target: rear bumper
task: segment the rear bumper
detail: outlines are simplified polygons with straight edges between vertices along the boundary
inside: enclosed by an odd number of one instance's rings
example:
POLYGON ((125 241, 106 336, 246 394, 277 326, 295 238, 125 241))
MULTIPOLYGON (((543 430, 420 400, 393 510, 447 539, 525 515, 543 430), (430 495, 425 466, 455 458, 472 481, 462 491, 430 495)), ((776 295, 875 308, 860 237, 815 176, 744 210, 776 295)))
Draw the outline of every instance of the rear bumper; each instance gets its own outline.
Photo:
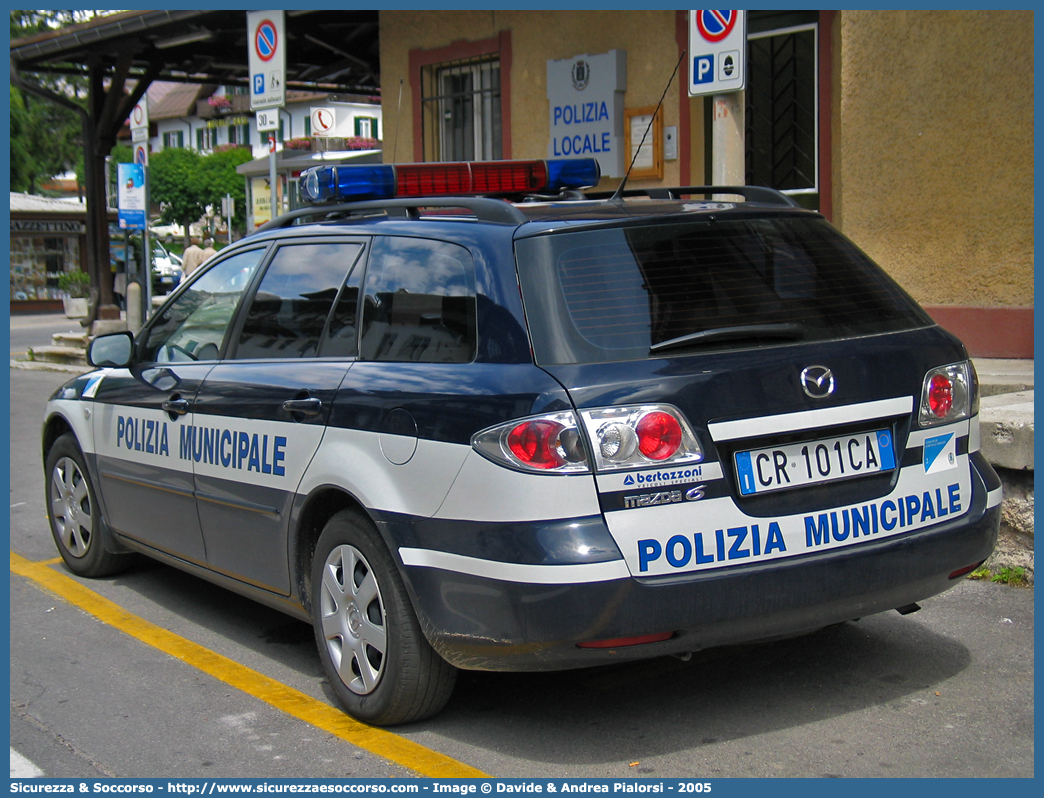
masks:
POLYGON ((405 565, 403 570, 427 637, 448 662, 465 669, 516 671, 568 669, 801 634, 836 623, 911 604, 942 592, 960 582, 949 574, 985 560, 994 549, 1000 518, 998 477, 978 453, 972 455, 972 500, 969 512, 955 520, 899 536, 787 559, 684 575, 636 579, 631 577, 581 583, 527 583, 457 572, 438 567, 405 565), (579 649, 579 642, 635 637, 670 632, 673 637, 662 642, 609 649, 579 649))

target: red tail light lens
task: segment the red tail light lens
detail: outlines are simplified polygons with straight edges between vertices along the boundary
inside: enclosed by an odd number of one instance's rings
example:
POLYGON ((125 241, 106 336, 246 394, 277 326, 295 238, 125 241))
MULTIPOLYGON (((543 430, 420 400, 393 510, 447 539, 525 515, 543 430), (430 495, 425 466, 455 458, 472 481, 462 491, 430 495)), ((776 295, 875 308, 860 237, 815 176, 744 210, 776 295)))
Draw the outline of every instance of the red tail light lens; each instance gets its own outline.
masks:
POLYGON ((928 388, 928 402, 931 412, 939 418, 943 418, 951 411, 953 404, 953 386, 950 380, 943 374, 936 374, 930 380, 928 388))
POLYGON ((641 418, 636 427, 639 451, 646 457, 652 460, 661 461, 674 455, 680 447, 682 442, 682 429, 676 418, 664 412, 657 411, 649 413, 641 418))
POLYGON ((671 405, 637 405, 581 410, 581 415, 590 439, 598 472, 671 464, 698 463, 704 459, 698 440, 680 411, 671 405))
POLYGON ((580 648, 601 649, 626 647, 661 642, 671 639, 673 635, 672 631, 663 633, 652 634, 627 638, 620 638, 595 641, 581 642, 576 645, 580 648))
POLYGON ((472 436, 472 445, 477 451, 494 462, 518 470, 531 471, 549 474, 590 473, 587 453, 577 425, 576 417, 571 411, 567 411, 518 420, 486 429, 472 436))
POLYGON ((542 420, 531 420, 518 425, 508 434, 507 445, 513 455, 524 464, 534 468, 545 469, 555 468, 564 464, 565 460, 558 452, 558 440, 565 427, 557 422, 542 420))
POLYGON ((931 369, 924 377, 918 415, 919 425, 923 428, 956 421, 974 416, 978 413, 978 379, 970 360, 931 369))

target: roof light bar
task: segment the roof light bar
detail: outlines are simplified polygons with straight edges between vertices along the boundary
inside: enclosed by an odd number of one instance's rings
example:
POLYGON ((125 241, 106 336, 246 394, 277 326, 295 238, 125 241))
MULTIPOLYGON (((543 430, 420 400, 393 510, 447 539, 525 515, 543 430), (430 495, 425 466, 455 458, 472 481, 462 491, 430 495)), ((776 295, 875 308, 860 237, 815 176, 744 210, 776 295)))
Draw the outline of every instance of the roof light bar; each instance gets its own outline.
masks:
POLYGON ((596 159, 560 159, 554 160, 435 163, 396 165, 326 165, 311 167, 301 173, 300 184, 303 197, 312 204, 334 201, 355 201, 412 197, 537 193, 554 193, 566 189, 579 189, 595 186, 600 178, 600 168, 596 159))

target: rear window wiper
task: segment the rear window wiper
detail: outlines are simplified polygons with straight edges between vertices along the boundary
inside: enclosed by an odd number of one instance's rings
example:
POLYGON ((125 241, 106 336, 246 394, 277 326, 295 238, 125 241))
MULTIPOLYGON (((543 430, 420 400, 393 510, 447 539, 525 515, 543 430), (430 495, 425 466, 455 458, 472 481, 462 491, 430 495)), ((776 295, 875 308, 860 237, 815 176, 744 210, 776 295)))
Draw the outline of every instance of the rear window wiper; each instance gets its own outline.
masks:
POLYGON ((804 325, 790 323, 745 325, 716 328, 693 333, 653 344, 650 348, 650 354, 667 350, 720 342, 765 339, 801 340, 805 337, 807 329, 804 325))

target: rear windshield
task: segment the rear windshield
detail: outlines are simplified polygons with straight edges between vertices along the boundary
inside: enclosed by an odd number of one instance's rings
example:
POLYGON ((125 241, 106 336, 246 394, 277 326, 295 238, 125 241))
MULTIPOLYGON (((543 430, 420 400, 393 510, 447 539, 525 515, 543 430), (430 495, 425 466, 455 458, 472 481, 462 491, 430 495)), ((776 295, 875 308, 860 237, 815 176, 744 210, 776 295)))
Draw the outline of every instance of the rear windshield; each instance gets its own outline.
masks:
POLYGON ((924 327, 934 323, 879 267, 821 218, 777 218, 634 226, 584 231, 559 232, 516 241, 518 269, 537 362, 545 365, 618 361, 866 335, 924 327))

